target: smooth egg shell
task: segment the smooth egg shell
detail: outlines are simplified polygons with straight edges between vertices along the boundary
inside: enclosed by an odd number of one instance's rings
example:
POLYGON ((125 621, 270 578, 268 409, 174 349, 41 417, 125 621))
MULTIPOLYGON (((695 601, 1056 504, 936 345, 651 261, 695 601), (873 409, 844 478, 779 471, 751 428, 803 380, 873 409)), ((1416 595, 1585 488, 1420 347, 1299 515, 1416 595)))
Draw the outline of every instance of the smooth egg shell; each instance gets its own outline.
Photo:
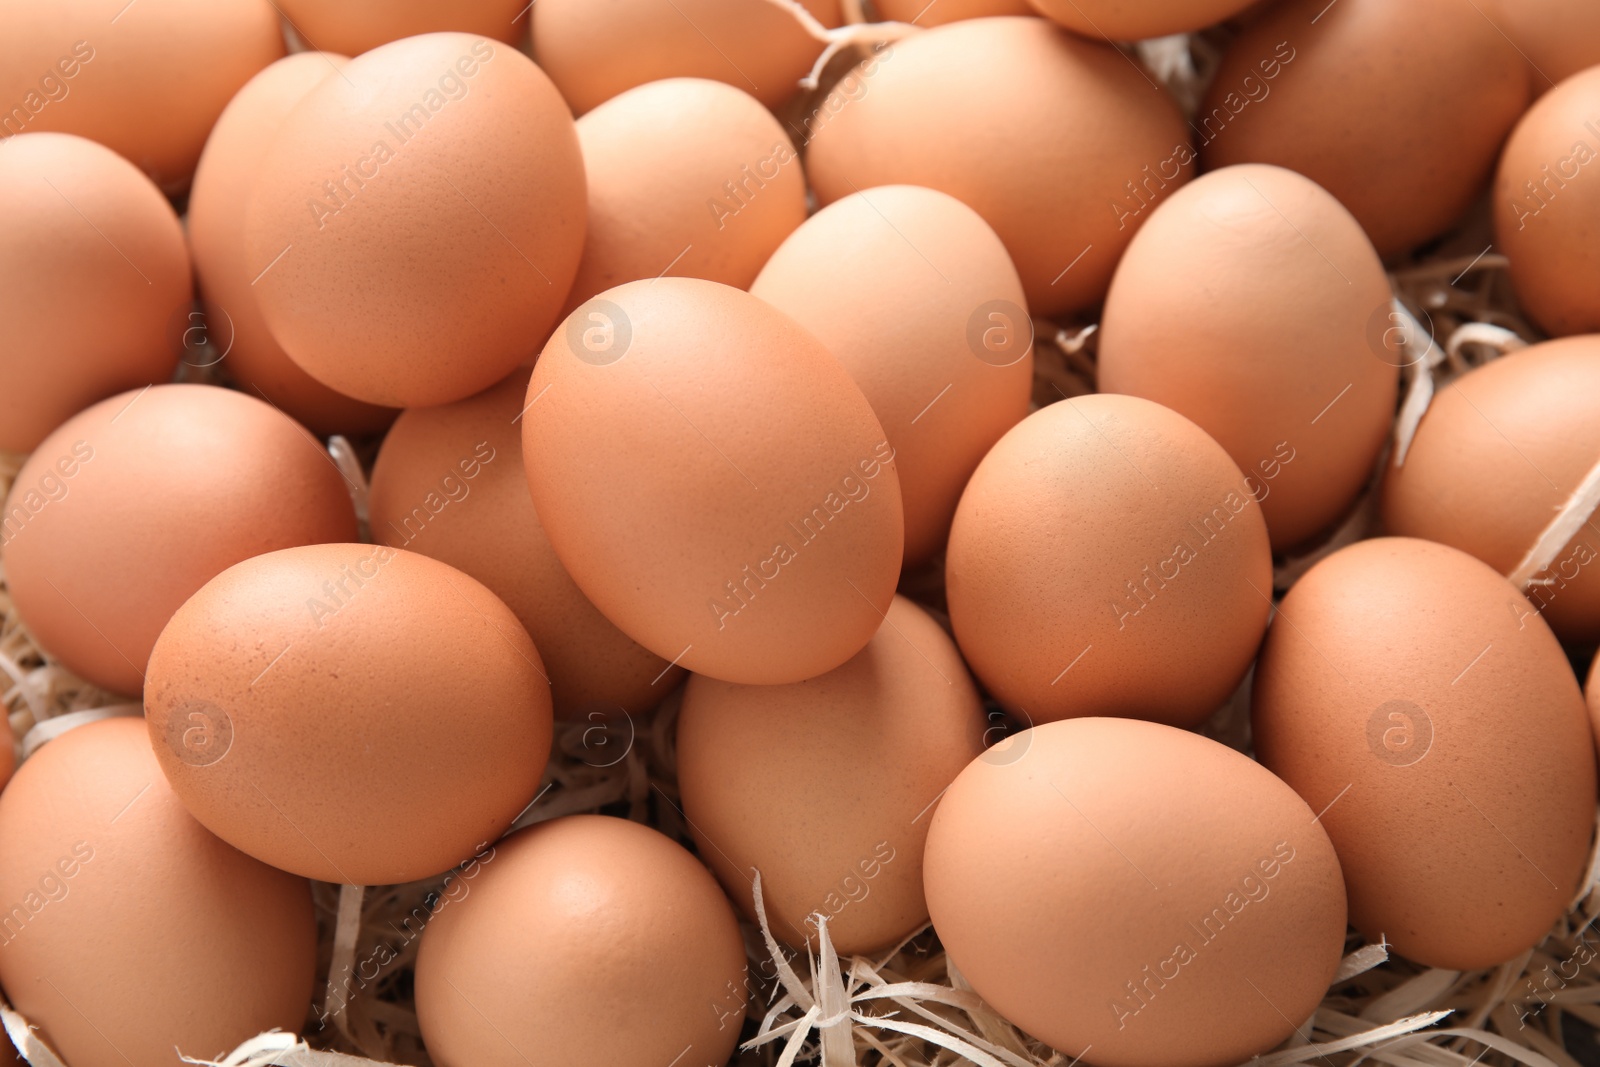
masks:
POLYGON ((1600 63, 1600 7, 1586 0, 1490 0, 1487 13, 1493 21, 1517 46, 1527 59, 1534 94, 1538 95, 1581 70, 1600 63))
POLYGON ((885 20, 911 23, 926 28, 966 19, 999 16, 1028 16, 1036 13, 1026 0, 875 0, 874 6, 885 20))
POLYGON ((1030 0, 1038 12, 1056 21, 1068 29, 1086 36, 1115 41, 1134 41, 1200 30, 1239 14, 1256 0, 1030 0))
POLYGON ((309 47, 354 56, 395 40, 433 32, 458 31, 492 38, 515 46, 528 33, 528 0, 453 0, 447 6, 430 0, 278 0, 285 19, 309 47))

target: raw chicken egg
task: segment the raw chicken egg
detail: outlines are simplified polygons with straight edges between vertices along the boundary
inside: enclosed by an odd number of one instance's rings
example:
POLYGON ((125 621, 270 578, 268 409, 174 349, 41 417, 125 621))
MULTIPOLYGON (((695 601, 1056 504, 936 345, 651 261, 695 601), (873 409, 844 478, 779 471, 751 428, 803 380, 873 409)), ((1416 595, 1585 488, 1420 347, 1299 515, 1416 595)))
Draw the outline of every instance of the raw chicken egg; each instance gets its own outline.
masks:
POLYGON ((355 538, 357 518, 344 480, 324 450, 304 429, 260 400, 213 386, 167 383, 106 399, 67 421, 42 443, 18 473, 1 516, 7 585, 14 604, 38 643, 71 670, 113 693, 140 694, 151 649, 169 618, 200 587, 232 564, 278 548, 355 538))
POLYGON ((0 320, 6 324, 7 340, 0 354, 0 451, 28 452, 63 422, 86 406, 114 393, 169 379, 179 358, 178 325, 193 303, 190 264, 179 221, 162 195, 139 170, 101 145, 69 134, 29 133, 0 142, 0 253, 0 320))
POLYGON ((1575 894, 1587 863, 1596 805, 1595 746, 1581 692, 1558 643, 1542 619, 1525 614, 1521 593, 1486 565, 1453 548, 1406 537, 1357 542, 1320 561, 1291 588, 1268 635, 1255 675, 1253 721, 1257 757, 1315 808, 1339 855, 1348 892, 1351 923, 1371 942, 1385 941, 1406 958, 1424 966, 1462 970, 1488 967, 1513 959, 1541 941, 1575 894))
POLYGON ((514 45, 527 36, 530 0, 454 0, 446 6, 430 0, 278 0, 285 20, 309 47, 353 56, 402 38, 443 31, 458 31, 483 36, 514 45))
POLYGON ((851 194, 813 216, 775 252, 750 290, 813 332, 849 371, 873 407, 895 451, 905 513, 906 565, 920 564, 942 550, 963 486, 990 446, 1027 414, 1032 380, 1032 330, 1020 281, 999 237, 975 212, 950 196, 925 188, 894 186, 851 194))
POLYGON ((625 633, 656 654, 693 671, 732 682, 775 685, 811 677, 838 667, 865 647, 888 609, 900 569, 904 522, 893 448, 862 392, 821 342, 787 316, 745 292, 704 280, 665 278, 611 289, 573 312, 547 345, 532 375, 522 421, 524 457, 534 503, 558 557, 586 596, 625 633))
POLYGON ((522 54, 502 43, 457 32, 407 38, 367 52, 310 90, 285 118, 263 162, 245 218, 246 265, 264 317, 278 343, 307 373, 337 391, 380 406, 423 406, 459 400, 493 384, 536 353, 558 316, 581 254, 585 220, 583 164, 570 114, 547 77, 522 54))
POLYGON ((875 0, 875 7, 885 20, 905 22, 926 28, 966 19, 997 16, 1032 15, 1036 13, 1026 0, 875 0))
POLYGON ((326 544, 266 553, 227 569, 190 598, 172 618, 151 655, 144 705, 150 738, 167 779, 195 817, 226 841, 271 865, 324 881, 367 886, 410 882, 443 872, 499 837, 533 798, 550 749, 552 728, 548 680, 532 642, 509 608, 480 583, 454 568, 415 553, 372 545, 326 544))
POLYGON ((1115 41, 1133 41, 1201 30, 1232 17, 1249 7, 1256 0, 1109 0, 1029 0, 1038 11, 1069 29, 1085 36, 1115 41))
POLYGON ((1600 63, 1600 7, 1586 0, 1491 0, 1487 13, 1525 57, 1531 72, 1531 82, 1536 96, 1583 69, 1600 63))
POLYGON ((1186 418, 1160 405, 1135 397, 1101 394, 1062 401, 1037 411, 1001 438, 975 471, 956 512, 946 562, 947 595, 955 636, 974 673, 1000 702, 1028 723, 1095 715, 1132 716, 1183 726, 1196 726, 1214 712, 1240 684, 1253 659, 1267 623, 1271 591, 1271 562, 1266 526, 1245 478, 1221 446, 1186 418))

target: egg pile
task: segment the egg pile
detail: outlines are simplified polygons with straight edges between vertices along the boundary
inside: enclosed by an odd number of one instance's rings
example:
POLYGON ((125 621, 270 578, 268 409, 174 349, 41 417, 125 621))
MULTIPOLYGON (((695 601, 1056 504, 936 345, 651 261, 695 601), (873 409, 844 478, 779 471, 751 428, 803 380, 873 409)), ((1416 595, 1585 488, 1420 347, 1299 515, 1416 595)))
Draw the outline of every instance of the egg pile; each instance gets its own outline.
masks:
POLYGON ((0 745, 0 976, 8 1034, 35 1067, 162 1067, 249 1059, 309 1043, 441 1067, 933 1064, 1224 1067, 1266 1054, 1345 1066, 1382 1041, 1456 1023, 1318 1009, 1384 955, 1443 979, 1499 967, 1499 1016, 1477 1015, 1444 1061, 1383 1052, 1393 1064, 1552 1062, 1562 1036, 1509 987, 1593 883, 1600 669, 1580 688, 1600 634, 1600 24, 1593 0, 702 0, 0 0, 0 449, 7 453, 0 664, 24 761, 0 745), (1432 318, 1481 279, 1473 321, 1431 336, 1432 318), (627 732, 625 741, 586 793, 571 763, 627 732), (1397 290, 1396 269, 1435 269, 1432 304, 1397 290), (362 924, 363 900, 404 900, 377 933, 362 924), (910 944, 937 972, 893 963, 910 944))

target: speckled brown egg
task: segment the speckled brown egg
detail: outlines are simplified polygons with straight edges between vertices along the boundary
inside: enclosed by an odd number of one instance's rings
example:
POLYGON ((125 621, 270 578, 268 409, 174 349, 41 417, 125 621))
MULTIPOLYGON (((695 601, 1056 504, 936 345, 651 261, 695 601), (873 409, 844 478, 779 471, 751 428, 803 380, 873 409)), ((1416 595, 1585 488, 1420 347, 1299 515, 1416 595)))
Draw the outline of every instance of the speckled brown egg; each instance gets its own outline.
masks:
POLYGON ((1472 0, 1416 0, 1398 5, 1387 0, 1288 0, 1249 25, 1230 45, 1193 125, 1207 169, 1248 162, 1275 164, 1299 172, 1328 190, 1351 211, 1384 257, 1404 251, 1455 224, 1484 187, 1503 139, 1528 103, 1529 86, 1521 55, 1472 0))
POLYGON ((75 1067, 177 1066, 179 1056, 214 1057, 267 1029, 300 1030, 310 1005, 316 968, 317 931, 308 883, 237 852, 196 822, 164 779, 141 721, 121 718, 88 723, 51 740, 29 759, 0 797, 0 897, 8 908, 0 934, 0 979, 9 1003, 37 1028, 36 1035, 75 1067))
POLYGON ((955 780, 935 811, 924 860, 927 900, 941 941, 961 974, 993 1009, 1064 1055, 1107 1067, 1225 1067, 1267 1051, 1301 1028, 1324 996, 1342 955, 1347 916, 1339 863, 1329 839, 1302 798, 1255 762, 1215 741, 1165 726, 1119 719, 1092 718, 1047 724, 1017 735, 1003 758, 977 758, 955 780))
POLYGON ((630 88, 663 79, 685 77, 718 80, 749 93, 767 107, 777 107, 792 97, 824 49, 824 41, 813 35, 785 0, 625 0, 604 4, 585 0, 543 0, 533 7, 533 59, 551 77, 574 112, 580 115, 630 88))
POLYGON ((1534 95, 1539 95, 1561 81, 1586 68, 1600 63, 1600 7, 1585 0, 1491 0, 1485 13, 1515 44, 1527 61, 1534 95))
POLYGON ((307 46, 354 56, 401 38, 442 31, 458 31, 486 37, 514 45, 525 38, 529 28, 529 0, 453 0, 448 5, 424 0, 279 0, 284 18, 307 46))
POLYGON ((1266 526, 1244 477, 1222 447, 1186 418, 1150 400, 1101 393, 1059 402, 1032 414, 1003 437, 978 466, 957 508, 946 561, 948 601, 955 636, 971 668, 993 696, 1028 723, 1095 715, 1131 716, 1191 727, 1206 719, 1238 687, 1255 654, 1267 621, 1271 591, 1271 561, 1266 526))
POLYGON ((588 183, 588 227, 582 259, 566 303, 568 311, 597 294, 622 283, 661 276, 696 277, 747 289, 768 257, 806 217, 806 188, 798 154, 776 119, 753 96, 720 82, 696 78, 673 78, 629 89, 584 115, 577 124, 588 183))
POLYGON ((152 653, 145 699, 147 726, 163 770, 193 815, 229 843, 275 866, 326 881, 363 885, 406 883, 443 872, 501 835, 534 796, 549 752, 552 732, 549 687, 540 657, 515 615, 485 586, 454 568, 416 553, 363 544, 328 544, 267 553, 230 568, 208 583, 175 614, 152 653))
POLYGON ((397 41, 363 54, 310 90, 286 117, 263 162, 244 221, 246 258, 263 316, 281 347, 309 374, 335 390, 380 406, 421 406, 451 402, 481 391, 533 356, 555 322, 577 266, 584 234, 584 171, 571 115, 547 77, 523 55, 505 44, 467 34, 437 33, 397 41))
POLYGON ((220 387, 168 383, 108 398, 71 419, 49 436, 23 466, 11 488, 2 521, 5 569, 12 601, 38 643, 71 670, 114 693, 139 694, 152 647, 169 618, 195 591, 227 567, 261 553, 291 546, 354 539, 357 521, 346 484, 325 451, 304 429, 262 401, 220 387))
POLYGON ((0 353, 0 451, 29 452, 61 423, 90 404, 118 391, 170 379, 180 349, 174 326, 190 308, 193 294, 189 260, 178 219, 158 190, 138 170, 106 148, 76 136, 38 132, 0 141, 0 211, 7 221, 0 229, 0 315, 7 339, 0 353))
POLYGON ((250 80, 231 101, 218 120, 201 157, 188 204, 188 236, 204 306, 203 316, 191 315, 186 323, 190 364, 221 360, 220 369, 245 391, 264 398, 319 434, 363 434, 383 430, 396 414, 336 393, 301 370, 275 341, 259 309, 245 248, 244 214, 272 137, 290 110, 318 83, 337 74, 347 60, 342 56, 306 52, 280 59, 250 80), (204 335, 210 346, 194 352, 197 333, 204 335))
MULTIPOLYGON (((1470 553, 1506 576, 1518 571, 1545 531, 1600 460, 1600 422, 1594 418, 1594 397, 1600 394, 1600 336, 1584 335, 1550 341, 1497 359, 1459 378, 1435 395, 1401 466, 1391 466, 1386 473, 1382 502, 1384 523, 1389 533, 1441 542, 1470 553)), ((1559 636, 1580 646, 1600 640, 1600 565, 1600 526, 1591 509, 1580 527, 1525 589, 1528 601, 1516 614, 1540 613, 1559 636)))
POLYGON ((818 677, 786 686, 737 685, 692 675, 685 691, 676 747, 684 813, 700 854, 754 922, 752 871, 760 871, 765 910, 775 936, 792 946, 816 945, 818 928, 825 920, 831 942, 840 953, 865 954, 894 944, 928 921, 922 883, 922 851, 934 805, 962 768, 982 751, 986 722, 980 698, 952 640, 926 611, 898 595, 868 646, 840 668, 818 677))
POLYGON ((533 640, 548 676, 556 716, 573 720, 648 712, 681 680, 684 671, 640 647, 608 621, 581 593, 557 558, 532 503, 522 458, 520 421, 529 373, 519 372, 491 390, 457 404, 405 411, 386 437, 373 471, 369 508, 374 538, 382 544, 409 549, 448 563, 483 582, 513 610, 533 640))
POLYGON ((1029 310, 1045 316, 1093 305, 1103 298, 1117 259, 1152 207, 1192 175, 1194 158, 1185 124, 1172 98, 1113 46, 1075 37, 1042 18, 972 19, 918 33, 881 49, 842 81, 807 127, 809 176, 822 204, 880 184, 922 185, 950 194, 978 212, 1001 236, 1021 276, 1029 310))
POLYGON ((973 470, 994 442, 1027 414, 1033 373, 1032 330, 1020 281, 1000 239, 980 216, 952 197, 921 187, 891 186, 850 195, 812 216, 770 259, 750 290, 812 331, 860 384, 895 450, 905 512, 907 566, 924 562, 943 549, 959 496, 973 470))
POLYGON ((926 28, 966 19, 997 16, 1023 16, 1037 14, 1025 0, 876 0, 875 7, 885 20, 905 22, 926 28))
POLYGON ((1200 30, 1234 16, 1249 7, 1256 0, 1100 0, 1030 0, 1037 11, 1071 30, 1084 36, 1116 41, 1132 41, 1200 30))
POLYGON ((1522 119, 1507 141, 1495 182, 1493 199, 1496 242, 1510 260, 1510 281, 1525 312, 1550 335, 1600 332, 1600 182, 1584 180, 1600 171, 1600 66, 1576 74, 1542 96, 1522 119))
POLYGON ((1253 720, 1256 755, 1316 809, 1339 855, 1348 891, 1351 923, 1371 942, 1383 939, 1405 958, 1426 966, 1469 971, 1510 960, 1542 940, 1576 892, 1587 861, 1596 803, 1595 747, 1581 692, 1557 640, 1539 617, 1519 617, 1520 593, 1489 567, 1453 548, 1405 537, 1359 541, 1320 561, 1291 588, 1269 633, 1255 676, 1253 720))
POLYGON ((187 187, 211 127, 233 94, 260 70, 285 54, 285 44, 274 5, 268 0, 70 0, 42 4, 7 0, 0 10, 0 136, 43 131, 74 133, 104 144, 146 172, 165 192, 178 193, 187 187))
POLYGON ((731 287, 696 279, 666 278, 611 289, 573 312, 550 341, 533 372, 522 422, 524 456, 534 503, 558 557, 586 596, 626 634, 661 657, 699 673, 735 682, 773 685, 812 677, 837 667, 865 647, 889 607, 901 565, 902 505, 892 446, 862 392, 817 338, 766 302, 731 287))
POLYGON ((439 1067, 662 1067, 667 1064, 718 1065, 726 1063, 739 1039, 749 992, 743 944, 734 913, 713 878, 686 850, 653 829, 617 818, 579 814, 534 826, 497 843, 460 901, 441 901, 422 937, 416 968, 416 1003, 423 1038, 439 1067))
POLYGON ((1372 346, 1372 322, 1390 309, 1391 293, 1381 262, 1357 222, 1333 197, 1306 178, 1278 167, 1248 164, 1206 174, 1164 201, 1136 236, 1117 269, 1101 320, 1097 366, 1099 389, 1153 399, 1190 418, 1217 440, 1243 471, 1268 527, 1275 550, 1289 549, 1313 537, 1341 518, 1370 479, 1394 417, 1399 372, 1394 360, 1372 346))

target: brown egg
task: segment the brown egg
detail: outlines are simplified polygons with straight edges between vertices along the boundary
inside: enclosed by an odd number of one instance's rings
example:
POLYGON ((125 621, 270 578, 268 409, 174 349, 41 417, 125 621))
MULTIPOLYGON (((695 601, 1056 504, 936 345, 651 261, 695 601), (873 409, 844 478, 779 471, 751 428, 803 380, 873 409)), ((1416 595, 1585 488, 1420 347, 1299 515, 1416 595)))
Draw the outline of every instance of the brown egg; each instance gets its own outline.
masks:
POLYGON ((774 936, 796 948, 815 942, 817 926, 825 917, 832 943, 840 953, 866 953, 895 944, 929 920, 922 884, 922 854, 933 805, 964 767, 982 751, 985 720, 981 700, 953 642, 925 610, 897 595, 882 625, 865 649, 835 671, 788 686, 747 686, 692 675, 685 692, 676 747, 684 813, 700 853, 752 922, 755 917, 751 871, 761 872, 765 908, 774 936))
MULTIPOLYGON (((1600 458, 1600 422, 1594 418, 1594 397, 1600 393, 1600 336, 1588 335, 1550 341, 1506 356, 1465 374, 1435 395, 1402 465, 1387 470, 1382 501, 1384 523, 1389 533, 1441 542, 1470 553, 1504 575, 1513 574, 1600 458)), ((1600 641, 1600 567, 1589 566, 1600 559, 1600 523, 1592 515, 1525 591, 1529 602, 1516 604, 1515 616, 1541 614, 1559 636, 1578 645, 1600 641)))
POLYGON ((1000 1014, 1069 1057, 1085 1057, 1101 1067, 1223 1067, 1267 1051, 1302 1027, 1322 999, 1342 956, 1346 914, 1338 860, 1326 834, 1296 793, 1250 759, 1209 739, 1161 725, 1091 717, 1041 726, 1016 736, 1004 759, 980 757, 957 777, 934 814, 924 862, 928 904, 942 942, 963 976, 1000 1014))
POLYGON ((1359 542, 1322 560, 1292 587, 1267 638, 1255 677, 1253 721, 1257 756, 1315 808, 1341 859, 1353 924, 1370 941, 1385 940, 1407 959, 1426 966, 1463 970, 1493 966, 1532 948, 1566 910, 1586 865, 1596 803, 1595 746, 1576 679, 1550 629, 1538 617, 1519 617, 1519 592, 1485 565, 1452 548, 1404 537, 1359 542))
POLYGON ((497 843, 463 901, 440 904, 422 937, 416 968, 416 1003, 423 1039, 439 1067, 661 1067, 670 1063, 717 1066, 727 1061, 738 1042, 748 996, 743 943, 733 911, 712 877, 687 851, 649 827, 606 816, 576 815, 533 826, 497 843))
POLYGON ((1139 398, 1102 394, 1054 403, 1030 416, 1003 437, 975 471, 957 510, 947 555, 946 578, 952 624, 963 655, 993 697, 1030 723, 1093 715, 1132 716, 1183 726, 1195 726, 1214 712, 1242 681, 1266 627, 1272 578, 1266 527, 1242 474, 1217 443, 1190 421, 1164 407, 1139 398))
POLYGON ((236 565, 209 582, 174 615, 151 656, 145 706, 150 735, 165 774, 195 817, 234 846, 275 866, 325 881, 364 885, 403 883, 439 874, 498 837, 533 798, 549 752, 552 729, 548 683, 537 651, 511 610, 482 584, 452 567, 415 553, 362 544, 328 544, 272 552, 236 565))
POLYGON ((0 137, 27 132, 56 131, 77 134, 105 145, 145 171, 165 192, 178 193, 187 187, 211 127, 233 94, 257 72, 284 54, 285 44, 272 0, 60 0, 47 4, 12 2, 0 6, 0 137))
POLYGON ((574 112, 580 115, 630 88, 661 79, 685 77, 718 80, 749 93, 768 107, 777 107, 793 96, 825 47, 823 41, 813 36, 784 0, 625 0, 601 5, 588 0, 543 0, 533 6, 533 58, 555 83, 574 112))
POLYGON ((138 695, 152 647, 169 618, 195 591, 227 567, 261 553, 291 546, 353 539, 358 526, 346 485, 322 447, 298 425, 259 400, 213 386, 168 383, 106 399, 71 419, 47 438, 19 471, 1 517, 6 575, 12 600, 38 643, 71 670, 107 690, 138 695))
POLYGON ((401 38, 442 31, 461 31, 515 45, 528 34, 530 0, 455 0, 447 6, 425 0, 279 0, 284 18, 309 47, 353 56, 401 38))
POLYGON ((245 247, 244 217, 263 159, 286 115, 314 86, 336 74, 347 61, 343 56, 307 52, 285 57, 265 69, 240 90, 218 120, 196 170, 188 206, 188 235, 205 309, 202 318, 190 320, 223 355, 201 357, 226 360, 220 368, 245 391, 264 398, 321 435, 375 433, 387 426, 397 413, 348 398, 321 384, 292 362, 273 337, 258 307, 245 247))
POLYGON ((7 910, 0 925, 0 981, 11 1004, 38 1029, 36 1035, 75 1067, 177 1066, 179 1056, 212 1057, 268 1029, 299 1030, 310 1006, 316 967, 317 932, 308 882, 255 861, 216 838, 189 815, 162 775, 143 727, 136 719, 118 718, 76 726, 33 754, 0 798, 0 898, 7 910))
POLYGON ((1261 506, 1275 550, 1289 549, 1317 535, 1344 514, 1370 478, 1394 416, 1399 368, 1371 339, 1374 317, 1386 326, 1392 296, 1381 262, 1357 222, 1333 197, 1309 180, 1279 167, 1245 164, 1204 175, 1163 202, 1135 237, 1117 269, 1100 323, 1098 388, 1152 399, 1192 419, 1219 442, 1246 475, 1248 488, 1261 506))
POLYGON ((812 331, 845 366, 870 401, 895 451, 905 513, 907 566, 921 563, 942 550, 962 488, 985 453, 1006 431, 1027 415, 1032 381, 1032 331, 1019 278, 999 238, 980 216, 950 196, 921 187, 892 186, 850 195, 822 210, 788 239, 766 265, 750 290, 812 331))
POLYGON ((1329 6, 1325 0, 1288 0, 1248 26, 1228 48, 1194 125, 1207 170, 1245 162, 1273 163, 1304 174, 1334 195, 1351 211, 1384 257, 1404 251, 1453 225, 1483 189, 1502 141, 1527 104, 1529 87, 1521 56, 1472 0, 1348 0, 1329 6))
POLYGON ((978 212, 998 233, 1018 268, 1031 312, 1048 316, 1096 304, 1103 298, 1118 257, 1152 206, 1191 176, 1194 157, 1182 117, 1170 96, 1114 47, 1077 38, 1039 18, 973 19, 916 34, 885 47, 839 84, 809 129, 808 171, 820 202, 827 203, 875 185, 922 185, 950 194, 978 212))
POLYGON ((532 503, 523 464, 519 424, 529 372, 518 372, 491 390, 457 404, 405 411, 386 437, 373 472, 369 507, 374 538, 382 544, 418 552, 454 566, 484 583, 512 609, 532 639, 549 676, 555 715, 569 719, 649 712, 681 679, 685 672, 640 647, 608 621, 581 592, 556 557, 532 503))
POLYGON ((1600 654, 1597 654, 1591 668, 1586 682, 1585 691, 1591 725, 1597 737, 1600 738, 1600 654))
POLYGON ((841 5, 841 0, 799 0, 802 6, 825 27, 830 28, 837 27, 844 21, 841 5))
POLYGON ((1600 183, 1581 180, 1600 165, 1600 66, 1571 77, 1539 99, 1518 124, 1506 144, 1494 188, 1495 236, 1500 249, 1510 258, 1510 279, 1524 311, 1547 332, 1554 335, 1600 332, 1600 183))
POLYGON ((1600 7, 1586 0, 1491 0, 1485 13, 1509 37, 1524 56, 1530 69, 1533 92, 1536 96, 1583 69, 1600 63, 1600 7))
POLYGON ((719 81, 676 77, 630 89, 584 115, 577 124, 588 182, 588 231, 579 270, 565 304, 568 311, 601 292, 623 283, 666 275, 701 278, 747 289, 768 257, 806 217, 806 188, 799 158, 782 127, 756 99, 719 81))
POLYGON ((68 417, 109 394, 170 378, 179 354, 176 325, 192 305, 189 259, 178 219, 158 190, 135 168, 106 148, 75 136, 41 132, 0 141, 0 210, 8 221, 0 230, 0 318, 7 340, 0 354, 0 451, 28 452, 68 417))
POLYGON ((484 389, 533 356, 556 320, 581 254, 585 220, 583 164, 570 115, 549 80, 521 53, 483 37, 443 32, 404 39, 367 52, 309 91, 288 115, 262 163, 245 222, 246 259, 263 316, 283 349, 310 375, 338 391, 380 406, 421 406, 452 402, 484 389))
POLYGON ((558 557, 588 598, 628 636, 669 661, 722 680, 754 684, 792 683, 836 668, 865 647, 889 607, 901 564, 902 508, 893 450, 861 390, 815 337, 770 305, 737 289, 697 279, 665 278, 619 286, 575 311, 550 340, 533 373, 522 423, 524 455, 534 502, 558 557))
POLYGON ((1256 0, 1074 0, 1030 0, 1038 12, 1054 20, 1068 29, 1086 36, 1116 41, 1132 41, 1200 30, 1230 18, 1249 7, 1256 0))
POLYGON ((1026 0, 875 0, 875 7, 885 20, 910 23, 926 28, 966 19, 995 16, 1034 15, 1035 11, 1026 0))

